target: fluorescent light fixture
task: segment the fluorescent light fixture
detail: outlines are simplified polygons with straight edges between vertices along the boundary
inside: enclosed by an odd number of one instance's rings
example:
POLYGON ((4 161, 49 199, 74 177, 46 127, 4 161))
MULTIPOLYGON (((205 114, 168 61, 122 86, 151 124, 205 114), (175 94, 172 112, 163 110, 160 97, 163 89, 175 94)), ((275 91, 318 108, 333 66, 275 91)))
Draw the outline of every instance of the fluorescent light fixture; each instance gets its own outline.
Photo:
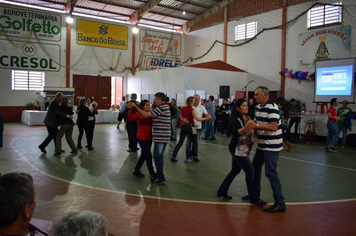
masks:
POLYGON ((136 34, 140 31, 139 30, 136 26, 132 28, 132 32, 135 34, 136 34))
POLYGON ((186 11, 183 11, 183 15, 187 14, 186 13, 186 11))
POLYGON ((69 16, 66 18, 66 22, 69 24, 72 24, 74 20, 71 16, 69 16))

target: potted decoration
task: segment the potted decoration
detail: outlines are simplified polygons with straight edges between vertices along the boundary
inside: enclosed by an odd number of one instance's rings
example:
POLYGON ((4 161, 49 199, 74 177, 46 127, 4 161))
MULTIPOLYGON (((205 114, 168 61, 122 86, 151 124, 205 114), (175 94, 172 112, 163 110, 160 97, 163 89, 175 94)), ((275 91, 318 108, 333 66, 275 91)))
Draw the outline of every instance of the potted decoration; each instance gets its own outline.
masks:
POLYGON ((33 102, 30 102, 26 103, 26 105, 29 110, 33 110, 35 105, 35 103, 33 102))

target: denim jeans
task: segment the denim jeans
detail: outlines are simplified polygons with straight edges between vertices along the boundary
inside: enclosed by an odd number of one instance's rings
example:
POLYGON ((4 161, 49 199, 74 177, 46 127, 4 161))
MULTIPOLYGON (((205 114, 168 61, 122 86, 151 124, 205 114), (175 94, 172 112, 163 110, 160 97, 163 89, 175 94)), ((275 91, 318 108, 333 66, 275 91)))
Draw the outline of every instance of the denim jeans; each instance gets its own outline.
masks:
POLYGON ((327 141, 326 139, 325 147, 327 148, 336 144, 339 136, 339 133, 337 129, 337 123, 336 121, 332 122, 331 121, 327 121, 327 127, 329 131, 328 132, 327 141))
POLYGON ((290 132, 293 125, 294 124, 295 124, 294 131, 293 137, 294 136, 296 139, 298 136, 298 127, 301 120, 300 118, 292 118, 290 119, 289 128, 289 133, 292 133, 290 132))
POLYGON ((148 140, 142 140, 138 139, 139 144, 141 148, 141 154, 137 163, 134 170, 139 172, 144 162, 146 161, 146 164, 150 175, 154 175, 154 171, 152 161, 152 154, 151 152, 152 140, 146 141, 148 140))
POLYGON ((178 118, 178 116, 176 117, 171 119, 171 127, 172 135, 170 136, 174 139, 177 139, 177 124, 179 116, 178 118))
POLYGON ((342 130, 343 135, 342 137, 342 141, 341 145, 345 147, 346 145, 347 131, 347 127, 345 126, 342 127, 337 125, 338 132, 338 136, 342 130))
POLYGON ((274 199, 276 204, 285 205, 284 199, 281 188, 281 184, 277 172, 277 167, 279 151, 266 151, 257 149, 254 157, 252 163, 254 170, 254 180, 256 188, 258 192, 258 196, 260 196, 261 186, 261 179, 262 167, 265 163, 265 175, 269 180, 272 188, 273 194, 274 199))
POLYGON ((228 190, 232 182, 236 176, 240 173, 241 169, 243 169, 245 173, 245 181, 247 186, 248 194, 249 194, 251 203, 254 203, 259 200, 259 194, 256 187, 255 188, 254 177, 254 170, 249 157, 247 156, 236 156, 232 154, 232 166, 231 170, 225 178, 220 187, 218 191, 218 194, 223 195, 227 195, 228 190))
POLYGON ((172 157, 176 158, 177 155, 180 149, 183 144, 186 137, 186 136, 190 137, 191 142, 193 143, 192 154, 193 156, 197 156, 197 140, 192 133, 192 127, 189 125, 182 125, 179 141, 174 149, 173 154, 172 152, 172 157), (193 138, 194 136, 194 140, 193 138))
MULTIPOLYGON (((190 136, 187 136, 186 147, 186 158, 187 160, 191 158, 194 158, 191 147, 192 145, 191 146, 191 141, 189 137, 190 136)), ((197 151, 198 149, 198 143, 200 139, 202 131, 202 129, 197 129, 197 133, 196 137, 197 141, 197 151)))
POLYGON ((227 132, 230 118, 229 115, 223 115, 222 118, 222 134, 226 134, 227 132))
POLYGON ((211 114, 212 118, 210 120, 206 120, 205 131, 205 138, 210 138, 208 137, 215 138, 214 127, 214 123, 216 119, 215 114, 211 114))
POLYGON ((156 166, 157 172, 157 178, 164 179, 165 179, 163 172, 163 163, 164 165, 163 157, 163 153, 166 147, 167 143, 154 142, 153 158, 156 166))

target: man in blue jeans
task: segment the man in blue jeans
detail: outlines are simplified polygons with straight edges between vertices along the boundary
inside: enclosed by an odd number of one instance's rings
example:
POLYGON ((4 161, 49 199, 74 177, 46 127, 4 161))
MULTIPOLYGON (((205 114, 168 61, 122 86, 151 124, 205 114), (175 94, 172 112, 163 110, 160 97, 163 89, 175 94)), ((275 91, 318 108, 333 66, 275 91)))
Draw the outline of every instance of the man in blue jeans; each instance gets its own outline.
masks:
POLYGON ((215 113, 214 96, 212 95, 210 95, 208 99, 208 103, 203 106, 206 108, 207 113, 211 115, 211 119, 206 121, 205 130, 205 138, 202 139, 213 141, 215 140, 214 126, 215 118, 216 120, 215 113))
POLYGON ((167 145, 170 141, 171 133, 171 118, 170 107, 166 103, 166 97, 164 93, 159 92, 155 94, 154 100, 155 108, 147 112, 139 108, 136 104, 132 102, 126 105, 128 109, 129 109, 134 107, 141 115, 147 118, 152 117, 153 119, 152 121, 153 139, 154 144, 153 157, 157 171, 156 173, 157 177, 151 178, 151 182, 155 184, 165 184, 166 182, 165 177, 163 173, 163 153, 167 145))
POLYGON ((282 140, 282 132, 280 120, 279 110, 277 105, 269 100, 269 91, 267 87, 260 86, 255 89, 255 99, 259 105, 256 108, 255 119, 256 121, 251 128, 257 129, 258 146, 254 157, 252 163, 255 172, 254 177, 255 185, 260 195, 261 188, 261 176, 263 163, 265 166, 265 176, 269 179, 272 189, 275 202, 272 206, 264 209, 265 212, 286 212, 286 207, 281 188, 281 184, 277 172, 277 167, 279 152, 283 149, 282 140))
MULTIPOLYGON (((201 118, 204 116, 202 115, 209 116, 209 115, 205 107, 200 104, 200 95, 196 94, 194 96, 193 106, 192 106, 194 110, 195 110, 198 117, 201 118)), ((188 163, 192 161, 197 162, 199 161, 198 157, 194 157, 193 155, 191 141, 189 138, 189 136, 185 136, 187 137, 186 146, 186 158, 185 163, 188 163)), ((202 131, 202 122, 201 122, 194 120, 194 126, 196 127, 197 131, 197 135, 195 135, 197 139, 197 150, 198 148, 198 143, 200 139, 202 131)), ((185 117, 184 119, 183 117, 182 122, 186 123, 190 123, 189 122, 185 117)), ((206 121, 209 122, 210 120, 206 121)))

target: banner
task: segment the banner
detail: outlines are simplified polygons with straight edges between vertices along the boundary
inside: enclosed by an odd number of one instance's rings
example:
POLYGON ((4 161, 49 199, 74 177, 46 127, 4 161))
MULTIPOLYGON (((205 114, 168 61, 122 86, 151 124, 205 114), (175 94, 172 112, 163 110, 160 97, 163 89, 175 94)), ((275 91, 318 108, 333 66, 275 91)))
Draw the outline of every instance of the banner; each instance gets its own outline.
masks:
POLYGON ((147 30, 141 30, 140 35, 140 51, 150 53, 157 54, 161 55, 166 53, 167 56, 180 56, 181 54, 181 36, 176 34, 172 34, 153 31, 147 30))
POLYGON ((299 34, 298 41, 298 68, 315 67, 315 61, 336 59, 349 58, 351 54, 351 26, 344 26, 346 27, 329 28, 317 30, 299 34))
POLYGON ((109 24, 77 19, 77 33, 76 40, 77 44, 84 45, 103 47, 110 48, 123 49, 127 49, 128 41, 128 29, 127 27, 109 24))
POLYGON ((167 68, 172 68, 177 67, 179 66, 179 62, 177 60, 168 58, 163 59, 159 58, 155 58, 150 56, 143 56, 142 61, 142 63, 140 67, 140 70, 153 70, 167 68))
MULTIPOLYGON (((61 16, 50 12, 40 12, 34 11, 30 9, 20 8, 22 9, 7 6, 3 5, 0 5, 0 30, 4 30, 4 31, 8 36, 12 37, 27 38, 31 30, 32 29, 37 35, 40 40, 57 41, 61 41, 61 16)), ((34 36, 32 33, 31 37, 33 40, 34 36)), ((0 36, 4 33, 0 32, 0 36)))
POLYGON ((60 71, 60 66, 55 63, 60 63, 60 46, 53 44, 41 44, 45 49, 50 56, 50 57, 43 51, 39 44, 30 42, 13 42, 16 46, 12 45, 11 43, 6 40, 0 40, 1 49, 0 54, 0 68, 9 69, 29 70, 44 71, 60 71))

